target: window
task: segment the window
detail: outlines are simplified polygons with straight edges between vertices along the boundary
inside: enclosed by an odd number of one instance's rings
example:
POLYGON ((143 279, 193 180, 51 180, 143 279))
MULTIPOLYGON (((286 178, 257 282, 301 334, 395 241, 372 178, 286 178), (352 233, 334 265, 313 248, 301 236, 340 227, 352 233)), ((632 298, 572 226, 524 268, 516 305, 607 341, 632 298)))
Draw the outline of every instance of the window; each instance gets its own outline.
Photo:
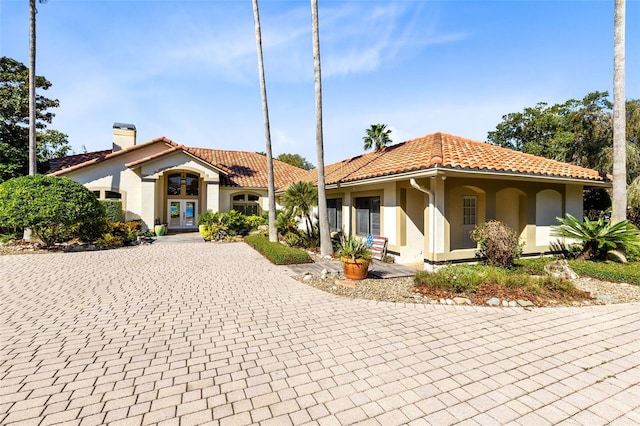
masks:
POLYGON ((330 231, 342 231, 342 199, 338 198, 336 199, 327 199, 327 208, 329 221, 330 231))
POLYGON ((122 195, 120 192, 109 190, 92 190, 91 192, 95 195, 97 199, 106 200, 122 200, 122 195))
POLYGON ((356 211, 356 235, 380 235, 380 197, 361 197, 355 199, 356 211))
POLYGON ((179 174, 171 174, 168 176, 167 187, 167 195, 179 195, 180 193, 180 185, 181 175, 179 174))
POLYGON ((199 177, 195 175, 191 174, 186 174, 186 195, 191 196, 198 196, 199 188, 199 177))
POLYGON ((232 209, 237 211, 245 215, 260 215, 260 207, 258 202, 260 198, 260 196, 253 194, 246 194, 242 193, 240 194, 236 194, 232 196, 232 209))
POLYGON ((463 199, 463 225, 477 225, 477 196, 464 196, 463 199))
POLYGON ((180 173, 173 173, 168 175, 167 180, 167 195, 172 196, 199 196, 199 176, 191 173, 182 172, 180 173))
POLYGON ((106 190, 104 198, 107 199, 115 200, 119 200, 123 197, 122 196, 119 192, 106 190))

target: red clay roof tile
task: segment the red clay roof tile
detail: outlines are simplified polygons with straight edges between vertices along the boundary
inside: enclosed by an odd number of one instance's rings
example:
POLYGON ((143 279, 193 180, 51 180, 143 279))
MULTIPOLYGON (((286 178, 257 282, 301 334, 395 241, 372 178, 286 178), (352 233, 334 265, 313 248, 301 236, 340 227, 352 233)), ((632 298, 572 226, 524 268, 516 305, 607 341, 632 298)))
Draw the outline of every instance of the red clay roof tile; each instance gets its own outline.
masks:
MULTIPOLYGON (((432 169, 436 167, 458 170, 513 173, 532 176, 547 176, 599 181, 606 181, 597 171, 512 150, 443 133, 436 133, 387 147, 381 150, 368 153, 325 166, 325 180, 328 185, 386 176, 415 171, 432 169)), ((305 180, 317 183, 317 171, 305 174, 305 180)))
MULTIPOLYGON (((221 186, 266 188, 268 184, 267 177, 266 156, 252 152, 183 147, 185 151, 195 156, 225 172, 227 176, 221 176, 221 186)), ((307 171, 277 160, 273 159, 274 171, 274 181, 276 189, 284 190, 289 184, 299 179, 307 171)))
MULTIPOLYGON (((183 151, 198 158, 222 171, 225 175, 221 175, 221 186, 233 187, 266 188, 268 184, 266 156, 252 152, 220 150, 204 148, 194 148, 180 145, 162 136, 146 143, 115 152, 108 150, 82 154, 51 160, 52 167, 48 174, 61 175, 70 171, 79 169, 138 149, 152 143, 163 142, 168 145, 168 149, 151 156, 139 159, 127 164, 127 167, 134 167, 143 163, 177 151, 183 151)), ((274 178, 276 189, 283 190, 291 183, 299 179, 307 171, 274 159, 274 178)))

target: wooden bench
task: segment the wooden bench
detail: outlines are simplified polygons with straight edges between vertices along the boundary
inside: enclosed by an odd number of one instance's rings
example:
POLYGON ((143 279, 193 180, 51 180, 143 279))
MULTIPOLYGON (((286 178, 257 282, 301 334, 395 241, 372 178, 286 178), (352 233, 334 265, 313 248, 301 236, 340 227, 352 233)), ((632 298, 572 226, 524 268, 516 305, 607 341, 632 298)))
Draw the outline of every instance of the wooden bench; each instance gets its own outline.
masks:
POLYGON ((387 244, 388 242, 388 238, 381 236, 373 236, 372 244, 371 246, 372 258, 378 260, 382 260, 386 253, 387 244))

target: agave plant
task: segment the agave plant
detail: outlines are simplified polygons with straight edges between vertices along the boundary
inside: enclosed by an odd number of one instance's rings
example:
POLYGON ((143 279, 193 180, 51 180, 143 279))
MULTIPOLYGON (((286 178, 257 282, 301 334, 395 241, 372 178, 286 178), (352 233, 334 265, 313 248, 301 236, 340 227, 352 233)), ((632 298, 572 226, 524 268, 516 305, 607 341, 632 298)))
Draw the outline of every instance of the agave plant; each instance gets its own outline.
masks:
POLYGON ((582 251, 575 259, 582 260, 596 259, 601 260, 606 259, 608 255, 614 255, 620 260, 625 261, 624 252, 629 248, 633 247, 640 248, 640 233, 636 227, 626 220, 613 223, 606 221, 602 218, 592 221, 585 217, 583 222, 568 213, 565 218, 556 218, 562 224, 554 228, 552 235, 557 236, 575 239, 581 241, 583 245, 582 251))
POLYGON ((352 236, 344 236, 340 238, 340 242, 337 247, 337 254, 341 257, 349 258, 353 260, 360 259, 371 259, 371 255, 372 256, 370 247, 367 245, 365 240, 352 236))

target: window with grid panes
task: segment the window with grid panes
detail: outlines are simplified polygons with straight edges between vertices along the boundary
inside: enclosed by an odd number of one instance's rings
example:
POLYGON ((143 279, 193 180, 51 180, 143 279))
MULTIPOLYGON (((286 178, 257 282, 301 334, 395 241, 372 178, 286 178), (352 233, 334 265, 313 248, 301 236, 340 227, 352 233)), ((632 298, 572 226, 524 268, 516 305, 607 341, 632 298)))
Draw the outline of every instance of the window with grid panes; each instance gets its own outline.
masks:
POLYGON ((463 199, 463 225, 477 225, 477 197, 473 196, 465 196, 463 199))

